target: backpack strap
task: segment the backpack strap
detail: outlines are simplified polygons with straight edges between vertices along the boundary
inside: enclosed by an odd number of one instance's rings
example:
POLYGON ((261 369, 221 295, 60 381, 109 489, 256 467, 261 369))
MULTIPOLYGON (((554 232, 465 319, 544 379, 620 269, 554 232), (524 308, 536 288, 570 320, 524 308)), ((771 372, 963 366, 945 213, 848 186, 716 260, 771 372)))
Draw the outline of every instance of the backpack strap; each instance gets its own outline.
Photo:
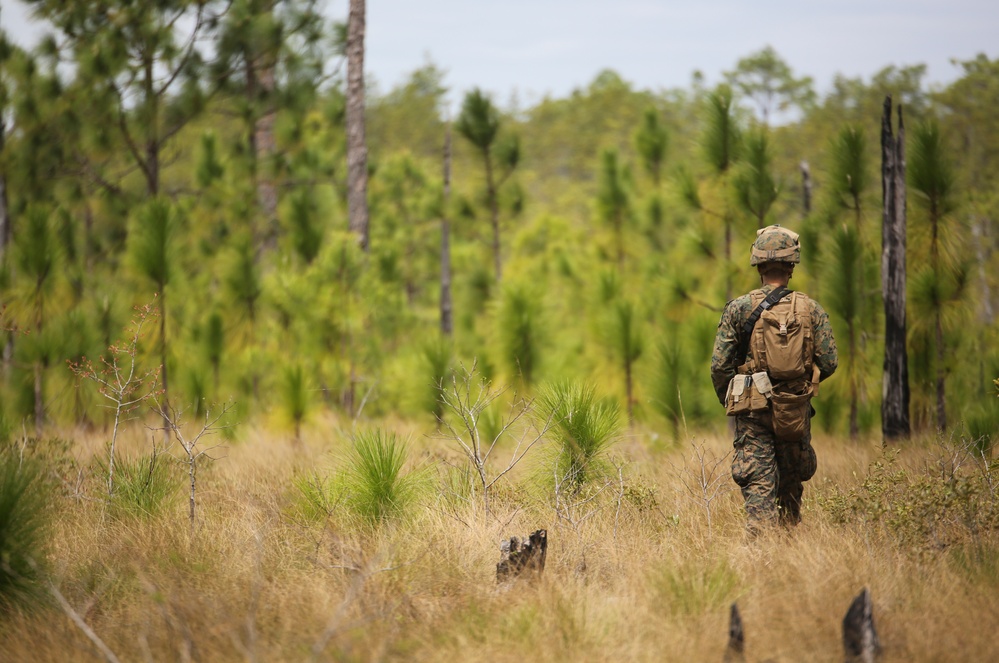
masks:
POLYGON ((740 361, 744 360, 749 349, 750 339, 757 322, 764 311, 772 307, 791 291, 784 286, 779 286, 763 299, 757 307, 753 311, 742 328, 742 333, 739 340, 739 351, 738 358, 740 361))

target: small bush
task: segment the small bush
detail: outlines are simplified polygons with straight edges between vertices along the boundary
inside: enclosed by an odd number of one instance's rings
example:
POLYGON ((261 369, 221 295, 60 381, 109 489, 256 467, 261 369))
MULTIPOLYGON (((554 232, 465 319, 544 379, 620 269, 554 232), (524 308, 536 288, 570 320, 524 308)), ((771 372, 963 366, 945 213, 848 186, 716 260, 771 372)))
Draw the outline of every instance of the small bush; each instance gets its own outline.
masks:
POLYGON ((343 501, 344 497, 344 486, 326 477, 314 473, 307 476, 299 476, 294 479, 294 485, 298 492, 298 498, 295 503, 294 509, 297 514, 306 520, 312 522, 324 521, 334 514, 343 501))
POLYGON ((51 512, 49 504, 50 490, 40 461, 10 453, 0 454, 0 614, 7 613, 19 608, 30 608, 41 595, 42 565, 46 559, 47 531, 50 524, 51 512))
POLYGON ((604 472, 603 458, 619 431, 619 412, 616 403, 596 399, 594 388, 569 381, 563 381, 549 384, 538 398, 538 413, 543 420, 552 422, 549 435, 556 443, 555 455, 549 478, 564 487, 575 490, 604 472))
POLYGON ((160 454, 152 454, 134 459, 120 459, 116 464, 116 475, 115 488, 110 500, 111 514, 116 517, 151 518, 163 512, 171 503, 176 494, 181 481, 175 467, 170 465, 160 454))
POLYGON ((346 505, 362 520, 371 525, 376 525, 393 518, 404 516, 418 496, 421 479, 420 473, 403 473, 408 457, 407 445, 394 434, 376 430, 356 434, 352 439, 352 446, 347 458, 343 476, 346 493, 346 505))

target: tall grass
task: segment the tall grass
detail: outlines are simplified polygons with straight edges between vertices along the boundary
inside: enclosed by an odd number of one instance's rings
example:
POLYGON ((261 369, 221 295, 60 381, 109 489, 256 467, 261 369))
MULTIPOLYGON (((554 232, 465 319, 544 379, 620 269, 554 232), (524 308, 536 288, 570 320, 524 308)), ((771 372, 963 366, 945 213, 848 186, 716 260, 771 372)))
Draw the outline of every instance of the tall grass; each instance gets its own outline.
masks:
POLYGON ((119 460, 116 466, 115 490, 110 497, 110 507, 112 515, 121 518, 152 518, 163 512, 176 496, 181 482, 177 472, 178 467, 170 465, 170 458, 158 453, 152 453, 132 459, 124 458, 119 460))

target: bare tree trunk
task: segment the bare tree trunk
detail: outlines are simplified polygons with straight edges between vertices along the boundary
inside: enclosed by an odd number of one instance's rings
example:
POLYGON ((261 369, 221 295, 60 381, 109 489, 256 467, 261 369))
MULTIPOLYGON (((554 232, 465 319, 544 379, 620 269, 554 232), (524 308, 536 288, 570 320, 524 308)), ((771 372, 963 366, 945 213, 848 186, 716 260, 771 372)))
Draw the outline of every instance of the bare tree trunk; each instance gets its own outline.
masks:
POLYGON ((364 46, 365 36, 365 0, 350 0, 347 42, 347 60, 348 64, 346 116, 348 183, 348 213, 350 230, 357 235, 359 244, 365 252, 369 248, 369 223, 367 201, 367 150, 365 132, 364 46))
POLYGON ((807 217, 811 213, 812 195, 812 183, 809 164, 804 159, 800 164, 800 169, 802 177, 803 212, 803 216, 807 217))
POLYGON ((884 102, 881 137, 882 151, 883 223, 882 228, 882 290, 885 313, 885 336, 882 411, 882 431, 885 444, 906 438, 911 434, 909 410, 910 397, 906 340, 906 229, 905 140, 902 107, 898 107, 898 137, 893 136, 891 119, 892 101, 889 95, 884 102))
POLYGON ((451 288, 451 266, 449 210, 450 192, 451 158, 451 125, 449 120, 446 129, 444 149, 443 190, 443 204, 441 224, 441 283, 440 306, 440 327, 443 335, 450 337, 453 332, 453 318, 451 288))
POLYGON ((736 603, 732 603, 730 610, 729 641, 723 659, 723 663, 741 663, 746 660, 744 654, 745 642, 744 633, 742 620, 736 603))
POLYGON ((881 647, 874 623, 873 616, 873 606, 869 590, 865 587, 851 604, 843 620, 843 642, 846 663, 874 663, 881 653, 881 647))

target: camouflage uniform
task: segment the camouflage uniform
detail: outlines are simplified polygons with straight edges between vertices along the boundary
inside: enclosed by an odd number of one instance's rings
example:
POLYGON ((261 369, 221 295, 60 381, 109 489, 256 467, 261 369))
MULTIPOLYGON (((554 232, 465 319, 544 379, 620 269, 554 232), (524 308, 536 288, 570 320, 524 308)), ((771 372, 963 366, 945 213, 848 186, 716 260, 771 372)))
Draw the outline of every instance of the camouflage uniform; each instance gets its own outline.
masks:
MULTIPOLYGON (((797 524, 800 520, 800 503, 803 490, 802 483, 813 476, 816 466, 816 458, 808 435, 800 442, 777 442, 772 429, 769 410, 736 416, 732 477, 742 489, 751 531, 766 523, 797 524)), ((712 382, 720 401, 724 403, 728 383, 747 358, 738 356, 740 332, 752 313, 751 293, 730 301, 724 309, 718 328, 711 361, 712 382)), ((814 345, 813 360, 820 370, 820 380, 827 378, 836 370, 838 362, 836 346, 828 316, 817 302, 812 301, 812 320, 814 345)), ((769 294, 775 286, 765 285, 759 292, 769 294)))

